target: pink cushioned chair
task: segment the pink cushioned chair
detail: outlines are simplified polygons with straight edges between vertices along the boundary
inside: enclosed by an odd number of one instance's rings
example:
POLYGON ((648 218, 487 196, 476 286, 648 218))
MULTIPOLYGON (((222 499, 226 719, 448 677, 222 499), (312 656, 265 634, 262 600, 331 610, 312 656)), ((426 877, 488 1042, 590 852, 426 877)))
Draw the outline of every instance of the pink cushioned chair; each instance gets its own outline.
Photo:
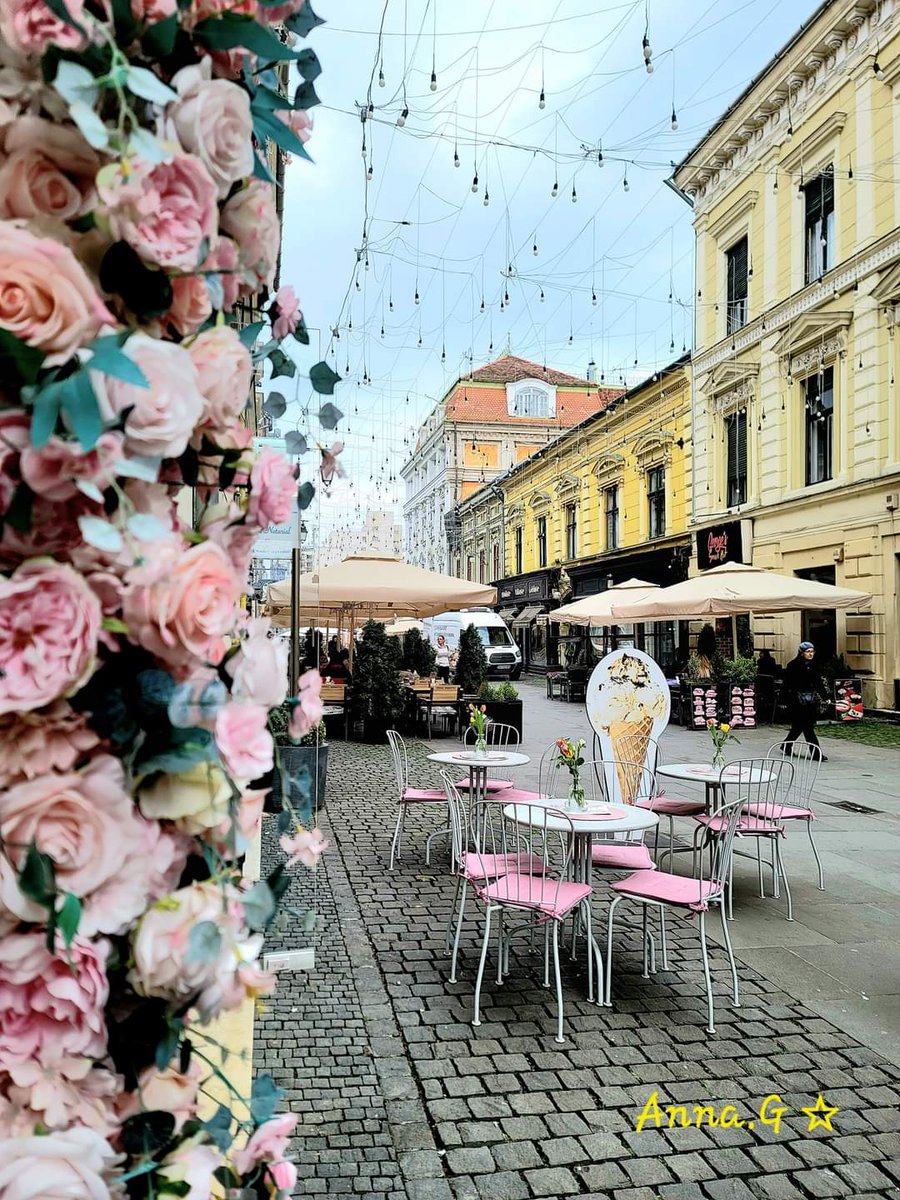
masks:
MULTIPOLYGON (((408 757, 404 740, 395 730, 389 730, 387 736, 393 760, 398 797, 398 815, 391 846, 389 870, 393 870, 395 859, 399 859, 403 826, 408 806, 412 804, 429 804, 442 806, 446 805, 446 794, 444 789, 427 789, 410 787, 408 757)), ((426 844, 426 863, 430 862, 430 851, 431 841, 435 837, 447 831, 441 828, 430 835, 426 844)))
MULTIPOLYGON (((818 890, 825 890, 824 871, 813 836, 813 823, 815 819, 813 800, 822 759, 821 747, 805 743, 796 742, 792 744, 776 744, 768 750, 767 759, 777 762, 788 761, 794 770, 790 789, 781 799, 776 808, 777 819, 781 822, 805 822, 809 839, 818 869, 818 890)), ((773 858, 773 870, 776 898, 779 894, 779 880, 776 863, 773 858)))
POLYGON ((715 1033, 713 996, 706 933, 706 914, 712 906, 717 906, 722 926, 723 936, 732 976, 734 1006, 739 1008, 738 978, 724 910, 724 894, 730 871, 733 845, 741 815, 742 800, 739 796, 723 804, 718 814, 722 820, 722 831, 711 844, 709 876, 704 878, 702 856, 699 877, 693 878, 656 870, 641 870, 610 886, 616 894, 609 907, 607 942, 606 1004, 611 1004, 612 948, 615 909, 624 900, 630 900, 643 905, 644 925, 644 952, 646 956, 646 921, 648 909, 657 909, 662 914, 671 909, 685 917, 697 916, 706 989, 708 1014, 708 1033, 715 1033))
MULTIPOLYGON (((505 724, 492 723, 488 726, 491 748, 518 751, 520 740, 519 732, 515 727, 505 724)), ((510 779, 500 779, 489 776, 486 783, 486 791, 490 794, 514 787, 514 781, 510 779)), ((467 726, 464 731, 462 740, 465 750, 474 749, 476 737, 474 728, 467 726)), ((456 788, 462 792, 469 792, 469 779, 468 775, 455 782, 456 788)))

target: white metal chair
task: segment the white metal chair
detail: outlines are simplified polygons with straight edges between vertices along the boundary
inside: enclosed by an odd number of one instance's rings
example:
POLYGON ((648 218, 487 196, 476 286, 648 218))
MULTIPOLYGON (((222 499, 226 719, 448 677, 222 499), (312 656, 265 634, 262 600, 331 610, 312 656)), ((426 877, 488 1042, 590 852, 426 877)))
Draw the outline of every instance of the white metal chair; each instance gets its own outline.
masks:
MULTIPOLYGON (((489 727, 491 747, 495 749, 515 751, 519 748, 520 736, 518 731, 513 725, 492 723, 489 727)), ((487 792, 490 794, 514 787, 514 781, 510 779, 500 779, 489 776, 486 785, 487 792)), ((475 729, 471 726, 467 726, 463 732, 462 740, 464 747, 468 749, 473 746, 476 740, 475 729)), ((458 790, 465 792, 469 790, 469 779, 466 775, 455 783, 458 790)))
MULTIPOLYGON (((740 1006, 737 972, 724 909, 725 891, 730 875, 734 841, 741 816, 742 796, 738 795, 724 802, 717 813, 721 822, 720 831, 710 844, 710 868, 708 876, 704 876, 702 856, 699 877, 693 878, 656 870, 641 870, 611 885, 611 890, 617 894, 610 903, 607 930, 606 1003, 611 1005, 612 949, 615 910, 621 901, 626 899, 643 904, 645 936, 647 909, 657 909, 662 916, 669 908, 686 916, 697 914, 707 1000, 709 1033, 715 1033, 714 1007, 706 932, 706 913, 715 905, 718 909, 732 977, 734 1007, 740 1006)), ((642 940, 646 957, 646 935, 642 940)))
MULTIPOLYGON (((813 836, 813 823, 815 819, 813 799, 823 755, 820 747, 806 743, 796 742, 792 744, 780 743, 772 746, 767 753, 767 760, 790 762, 793 769, 792 785, 777 810, 778 821, 791 822, 800 821, 805 822, 809 839, 818 869, 818 889, 825 891, 823 866, 813 836)), ((775 896, 779 896, 779 880, 776 864, 773 859, 773 869, 775 896)))
MULTIPOLYGON (((391 846, 389 870, 393 871, 395 859, 399 859, 403 827, 407 810, 410 805, 423 804, 446 805, 446 792, 442 789, 426 789, 409 787, 409 764, 405 742, 398 732, 389 729, 387 736, 392 756, 398 795, 398 815, 391 846)), ((430 863, 430 849, 433 838, 447 831, 441 828, 430 835, 426 843, 426 863, 430 863)))
MULTIPOLYGON (((614 777, 619 785, 619 793, 625 803, 637 806, 640 798, 647 802, 640 806, 652 809, 656 790, 656 782, 654 772, 642 764, 615 760, 599 760, 584 766, 591 766, 601 786, 604 799, 612 803, 616 791, 610 785, 614 777)), ((593 868, 628 871, 655 869, 655 863, 645 842, 645 830, 594 838, 591 853, 593 868)))
POLYGON ((591 922, 591 886, 568 878, 574 843, 574 826, 569 815, 546 805, 516 805, 518 822, 504 815, 505 803, 502 796, 479 801, 473 811, 472 826, 479 831, 479 844, 475 850, 475 869, 487 882, 476 890, 485 912, 484 936, 475 989, 473 1026, 481 1025, 480 1000, 493 917, 500 918, 501 946, 498 979, 508 972, 508 941, 503 938, 503 921, 505 914, 522 914, 530 925, 543 925, 545 932, 545 986, 549 986, 549 948, 551 928, 558 1015, 557 1042, 563 1042, 563 999, 559 952, 559 929, 562 922, 580 911, 586 932, 589 1001, 594 999, 594 970, 597 969, 597 996, 603 996, 602 961, 596 954, 591 922), (541 868, 527 873, 517 869, 491 879, 492 864, 510 855, 541 868), (553 832, 562 834, 558 839, 547 836, 553 832))

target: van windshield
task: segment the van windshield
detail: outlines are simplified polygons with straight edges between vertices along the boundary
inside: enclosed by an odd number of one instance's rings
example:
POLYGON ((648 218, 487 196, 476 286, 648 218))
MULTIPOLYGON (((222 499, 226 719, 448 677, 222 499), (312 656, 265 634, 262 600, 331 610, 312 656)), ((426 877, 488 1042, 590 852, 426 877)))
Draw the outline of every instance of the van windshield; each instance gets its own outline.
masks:
POLYGON ((483 643, 487 647, 505 646, 512 644, 512 639, 507 629, 502 626, 476 626, 479 635, 483 643))

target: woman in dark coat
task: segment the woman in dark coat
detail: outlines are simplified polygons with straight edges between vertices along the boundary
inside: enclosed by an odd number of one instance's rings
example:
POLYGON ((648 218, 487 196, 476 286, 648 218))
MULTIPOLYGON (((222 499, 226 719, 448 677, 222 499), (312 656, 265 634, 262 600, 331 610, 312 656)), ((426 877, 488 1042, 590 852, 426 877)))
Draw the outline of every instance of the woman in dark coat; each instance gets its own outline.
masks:
MULTIPOLYGON (((821 673, 815 661, 815 647, 811 642, 805 641, 800 643, 798 655, 785 667, 783 680, 788 710, 791 720, 791 728, 784 741, 785 746, 796 741, 802 734, 808 743, 818 747, 819 743, 815 730, 819 699, 827 700, 821 673)), ((823 753, 822 760, 827 759, 823 753)))

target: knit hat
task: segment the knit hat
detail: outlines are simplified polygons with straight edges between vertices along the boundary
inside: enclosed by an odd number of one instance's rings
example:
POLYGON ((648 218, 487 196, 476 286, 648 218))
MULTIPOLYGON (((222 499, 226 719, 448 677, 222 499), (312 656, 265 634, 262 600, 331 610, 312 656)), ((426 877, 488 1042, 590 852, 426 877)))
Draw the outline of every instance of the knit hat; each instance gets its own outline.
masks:
POLYGON ((802 653, 809 650, 814 650, 815 648, 813 643, 809 641, 802 641, 799 646, 799 652, 802 653))

